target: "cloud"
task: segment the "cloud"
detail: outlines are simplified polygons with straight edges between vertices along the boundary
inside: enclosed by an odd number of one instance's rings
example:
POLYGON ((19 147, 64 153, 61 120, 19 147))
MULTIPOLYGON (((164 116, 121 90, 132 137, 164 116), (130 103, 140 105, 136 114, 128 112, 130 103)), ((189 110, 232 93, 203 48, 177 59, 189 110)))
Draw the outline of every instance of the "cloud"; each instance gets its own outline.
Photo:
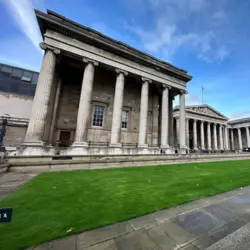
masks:
POLYGON ((250 109, 246 110, 241 110, 235 111, 229 115, 230 119, 236 119, 245 118, 250 116, 250 109))
POLYGON ((128 24, 127 28, 134 33, 137 34, 141 41, 143 47, 151 53, 156 53, 160 58, 171 61, 175 54, 181 49, 186 49, 196 54, 197 58, 209 63, 216 62, 221 62, 230 55, 230 51, 227 45, 227 41, 220 34, 222 27, 228 20, 226 10, 221 9, 222 5, 213 5, 207 0, 184 0, 180 1, 172 0, 146 0, 144 4, 148 4, 148 13, 152 20, 153 26, 144 27, 128 24))
POLYGON ((20 30, 22 32, 26 35, 35 47, 42 53, 41 49, 39 47, 39 43, 42 41, 40 33, 35 16, 33 8, 36 7, 36 8, 40 8, 44 6, 44 4, 43 0, 38 0, 34 1, 28 0, 4 0, 3 2, 10 14, 15 23, 20 30))

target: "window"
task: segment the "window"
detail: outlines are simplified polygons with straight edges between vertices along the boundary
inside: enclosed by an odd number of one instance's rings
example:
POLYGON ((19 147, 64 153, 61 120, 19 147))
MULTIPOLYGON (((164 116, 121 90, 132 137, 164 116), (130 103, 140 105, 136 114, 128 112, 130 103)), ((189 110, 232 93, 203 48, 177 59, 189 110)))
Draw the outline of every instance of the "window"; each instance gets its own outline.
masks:
POLYGON ((12 71, 12 68, 7 66, 2 65, 0 74, 0 78, 5 79, 9 79, 12 71))
POLYGON ((13 71, 11 77, 13 79, 20 80, 22 76, 23 71, 19 69, 13 69, 13 71))
POLYGON ((93 119, 92 126, 97 127, 101 127, 103 126, 104 114, 104 109, 106 109, 102 106, 96 105, 94 105, 94 114, 93 119))
POLYGON ((121 127, 123 130, 127 130, 128 126, 128 117, 129 111, 127 110, 123 110, 122 113, 122 119, 121 117, 122 120, 121 127))
POLYGON ((36 85, 38 80, 38 74, 37 73, 33 73, 32 81, 33 82, 31 83, 36 85))
POLYGON ((21 79, 22 81, 31 82, 32 77, 32 73, 26 71, 25 70, 21 79))

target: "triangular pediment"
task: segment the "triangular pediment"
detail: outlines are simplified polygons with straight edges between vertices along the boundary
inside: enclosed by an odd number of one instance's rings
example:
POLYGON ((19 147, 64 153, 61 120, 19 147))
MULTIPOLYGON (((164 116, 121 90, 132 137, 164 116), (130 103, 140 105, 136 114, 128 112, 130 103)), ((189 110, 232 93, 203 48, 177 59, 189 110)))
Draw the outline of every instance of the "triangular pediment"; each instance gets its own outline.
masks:
POLYGON ((218 118, 224 119, 228 119, 227 117, 223 115, 219 112, 208 105, 204 104, 205 105, 200 105, 186 106, 186 110, 187 112, 189 111, 201 114, 201 115, 205 115, 212 116, 218 118))

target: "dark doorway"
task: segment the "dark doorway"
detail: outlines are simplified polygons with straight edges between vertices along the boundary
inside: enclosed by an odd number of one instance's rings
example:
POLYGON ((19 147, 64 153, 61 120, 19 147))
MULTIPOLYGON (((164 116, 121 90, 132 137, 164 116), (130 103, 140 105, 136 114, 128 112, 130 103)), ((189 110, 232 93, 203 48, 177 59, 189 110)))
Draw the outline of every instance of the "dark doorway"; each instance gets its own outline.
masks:
POLYGON ((59 147, 69 147, 70 145, 70 136, 71 132, 69 131, 61 131, 60 133, 60 137, 59 142, 60 140, 59 145, 59 147))

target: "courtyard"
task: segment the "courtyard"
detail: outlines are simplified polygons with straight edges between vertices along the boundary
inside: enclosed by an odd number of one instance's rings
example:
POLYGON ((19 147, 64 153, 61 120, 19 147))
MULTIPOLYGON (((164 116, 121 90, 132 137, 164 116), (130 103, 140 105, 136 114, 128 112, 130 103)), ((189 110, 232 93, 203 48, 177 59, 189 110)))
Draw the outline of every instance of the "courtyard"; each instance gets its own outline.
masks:
POLYGON ((199 199, 246 186, 250 184, 250 159, 237 161, 181 164, 162 166, 154 166, 99 170, 43 173, 33 179, 18 190, 0 202, 0 207, 13 207, 13 219, 11 223, 0 224, 0 249, 21 249, 38 245, 44 242, 123 221, 199 199))

